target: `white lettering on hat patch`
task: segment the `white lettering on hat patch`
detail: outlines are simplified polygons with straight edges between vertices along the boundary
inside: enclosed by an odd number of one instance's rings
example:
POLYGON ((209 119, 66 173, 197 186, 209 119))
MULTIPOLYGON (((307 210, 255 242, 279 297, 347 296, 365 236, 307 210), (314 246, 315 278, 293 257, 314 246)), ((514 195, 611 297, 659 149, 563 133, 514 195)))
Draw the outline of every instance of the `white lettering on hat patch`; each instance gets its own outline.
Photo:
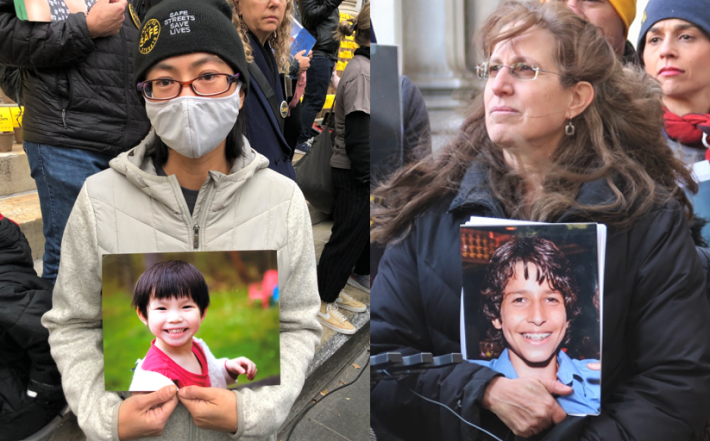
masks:
POLYGON ((188 11, 184 10, 185 11, 170 12, 170 18, 165 20, 164 23, 165 26, 169 26, 170 30, 170 35, 174 35, 184 33, 190 33, 190 22, 195 20, 195 15, 190 15, 188 11))

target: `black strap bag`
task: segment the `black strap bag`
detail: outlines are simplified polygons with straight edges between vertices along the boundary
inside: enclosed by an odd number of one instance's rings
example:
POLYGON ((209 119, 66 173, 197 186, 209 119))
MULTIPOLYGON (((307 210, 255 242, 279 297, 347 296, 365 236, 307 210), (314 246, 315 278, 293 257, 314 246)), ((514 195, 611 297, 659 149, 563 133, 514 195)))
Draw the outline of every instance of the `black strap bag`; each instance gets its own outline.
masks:
MULTIPOLYGON (((322 132, 316 136, 310 149, 294 166, 296 174, 296 181, 308 202, 315 208, 327 214, 333 212, 334 198, 330 161, 333 154, 332 149, 335 134, 334 125, 334 113, 330 112, 326 117, 328 122, 323 124, 324 128, 322 132)), ((335 109, 335 102, 331 108, 335 109)))

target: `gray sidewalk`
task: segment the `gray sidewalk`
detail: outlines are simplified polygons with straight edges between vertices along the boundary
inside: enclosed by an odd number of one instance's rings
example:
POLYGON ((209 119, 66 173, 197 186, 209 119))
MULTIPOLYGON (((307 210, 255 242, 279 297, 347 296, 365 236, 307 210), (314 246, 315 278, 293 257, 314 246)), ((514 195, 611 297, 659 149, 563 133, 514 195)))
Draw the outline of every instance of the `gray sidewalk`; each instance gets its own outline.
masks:
POLYGON ((369 348, 365 348, 339 372, 325 388, 329 392, 324 396, 318 393, 312 398, 319 402, 310 407, 302 418, 296 425, 289 439, 287 433, 279 433, 278 440, 283 441, 369 441, 370 411, 370 375, 369 368, 366 364, 370 355, 369 348), (333 391, 342 384, 350 384, 339 390, 333 391), (350 383, 356 379, 361 372, 362 376, 354 383, 350 383))

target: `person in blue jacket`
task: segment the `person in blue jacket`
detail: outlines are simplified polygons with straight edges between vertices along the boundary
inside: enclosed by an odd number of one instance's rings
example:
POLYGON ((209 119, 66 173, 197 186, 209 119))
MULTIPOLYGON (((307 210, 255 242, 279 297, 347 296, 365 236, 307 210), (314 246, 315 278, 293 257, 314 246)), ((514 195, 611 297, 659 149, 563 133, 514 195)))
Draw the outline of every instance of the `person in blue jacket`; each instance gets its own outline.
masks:
POLYGON ((470 361, 499 372, 509 379, 528 377, 553 382, 557 381, 574 389, 571 394, 558 396, 557 401, 567 414, 582 415, 598 414, 600 409, 600 370, 589 368, 588 363, 598 364, 598 360, 591 359, 581 360, 571 359, 561 347, 570 343, 571 324, 581 311, 577 305, 579 289, 571 266, 564 255, 552 241, 538 237, 521 237, 507 242, 498 248, 491 256, 481 290, 481 301, 483 314, 490 322, 487 340, 482 341, 482 347, 493 348, 495 353, 485 355, 496 358, 489 360, 474 360, 470 361))

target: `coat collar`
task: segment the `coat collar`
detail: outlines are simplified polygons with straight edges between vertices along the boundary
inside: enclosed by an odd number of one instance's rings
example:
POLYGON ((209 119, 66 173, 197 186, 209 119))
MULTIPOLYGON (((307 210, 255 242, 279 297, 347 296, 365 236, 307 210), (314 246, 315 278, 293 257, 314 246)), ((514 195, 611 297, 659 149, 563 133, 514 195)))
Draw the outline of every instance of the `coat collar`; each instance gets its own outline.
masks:
POLYGON ((462 180, 461 185, 457 194, 451 203, 448 210, 450 212, 478 207, 482 207, 487 209, 491 212, 492 217, 501 218, 507 217, 501 203, 494 195, 491 188, 487 169, 480 161, 474 161, 467 170, 462 180))
MULTIPOLYGON (((467 170, 462 180, 459 190, 450 205, 448 211, 469 210, 475 207, 482 207, 491 213, 491 217, 502 218, 508 217, 501 202, 496 198, 491 188, 487 166, 478 161, 474 161, 467 170)), ((593 206, 610 204, 616 200, 615 194, 604 178, 583 183, 577 196, 576 201, 581 205, 589 205, 593 206)), ((556 222, 591 221, 590 217, 582 210, 572 207, 560 216, 556 222)))
MULTIPOLYGON (((152 159, 145 153, 159 140, 153 129, 138 146, 112 159, 109 164, 112 169, 125 176, 127 180, 148 195, 176 211, 180 211, 180 205, 179 201, 183 196, 178 194, 180 188, 174 175, 163 177, 157 175, 152 159)), ((257 171, 268 167, 268 159, 251 148, 248 140, 244 137, 244 154, 235 160, 231 170, 227 175, 211 170, 205 186, 214 183, 215 189, 225 201, 231 199, 244 182, 252 178, 257 171)))

